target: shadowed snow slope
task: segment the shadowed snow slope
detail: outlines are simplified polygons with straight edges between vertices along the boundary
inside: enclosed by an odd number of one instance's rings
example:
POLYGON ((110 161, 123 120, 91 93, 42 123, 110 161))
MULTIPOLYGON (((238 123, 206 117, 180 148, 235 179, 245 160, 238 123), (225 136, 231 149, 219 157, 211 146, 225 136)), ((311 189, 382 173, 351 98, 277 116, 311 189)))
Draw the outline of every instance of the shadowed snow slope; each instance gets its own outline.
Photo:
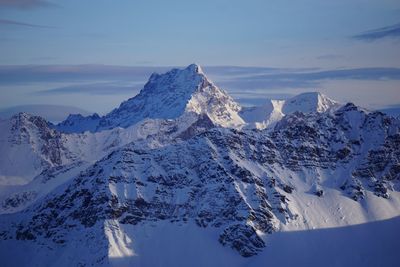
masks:
POLYGON ((87 234, 87 240, 80 244, 75 243, 64 246, 62 250, 49 250, 44 247, 35 247, 29 246, 29 242, 19 241, 0 242, 0 253, 3 267, 26 266, 79 266, 85 263, 89 266, 110 266, 121 267, 130 266, 153 267, 171 266, 216 267, 243 267, 247 266, 258 267, 270 266, 291 267, 318 267, 322 266, 333 267, 374 267, 378 266, 397 267, 399 263, 398 254, 398 248, 400 244, 400 217, 391 219, 345 227, 311 230, 274 233, 268 237, 268 246, 263 253, 251 258, 244 258, 221 246, 216 240, 216 235, 212 229, 201 229, 194 225, 179 225, 171 223, 158 223, 137 228, 125 225, 120 229, 133 240, 125 240, 131 250, 131 255, 116 255, 109 257, 105 264, 101 264, 98 255, 107 250, 103 232, 98 231, 97 235, 87 234), (34 264, 40 261, 40 265, 34 264))
POLYGON ((132 247, 135 252, 134 256, 120 257, 110 257, 111 266, 124 266, 129 263, 133 266, 218 266, 252 266, 256 267, 271 266, 289 267, 294 266, 300 267, 339 266, 343 267, 358 266, 368 267, 381 266, 393 267, 398 266, 399 262, 397 249, 400 244, 400 216, 392 219, 344 227, 310 230, 283 232, 274 233, 267 238, 268 245, 264 252, 250 259, 244 259, 226 250, 221 249, 213 239, 213 231, 200 232, 196 227, 191 225, 179 226, 167 223, 163 224, 157 224, 151 227, 145 227, 139 231, 135 231, 133 227, 125 227, 124 231, 129 232, 130 236, 134 236, 132 247))
POLYGON ((336 266, 349 267, 361 266, 366 267, 382 266, 391 267, 399 266, 399 261, 397 248, 400 244, 400 216, 392 219, 344 227, 303 231, 285 232, 274 233, 268 237, 269 245, 265 251, 250 262, 248 266, 300 266, 308 267, 317 266, 323 266, 332 267, 336 266))

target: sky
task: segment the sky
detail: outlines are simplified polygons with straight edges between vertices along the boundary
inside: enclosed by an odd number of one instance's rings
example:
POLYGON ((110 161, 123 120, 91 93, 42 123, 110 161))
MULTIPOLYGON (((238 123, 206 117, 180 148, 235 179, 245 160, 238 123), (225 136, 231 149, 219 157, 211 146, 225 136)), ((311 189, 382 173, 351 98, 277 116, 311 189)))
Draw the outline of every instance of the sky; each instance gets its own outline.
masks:
POLYGON ((207 75, 218 85, 244 104, 258 104, 263 98, 286 98, 298 93, 308 91, 320 91, 335 99, 345 102, 350 101, 368 108, 382 108, 400 105, 400 0, 338 0, 332 1, 310 0, 249 0, 245 1, 225 0, 180 1, 142 0, 58 0, 0 0, 0 109, 18 105, 39 104, 71 105, 104 114, 138 92, 153 71, 164 72, 173 67, 182 67, 195 62, 202 65, 207 75))

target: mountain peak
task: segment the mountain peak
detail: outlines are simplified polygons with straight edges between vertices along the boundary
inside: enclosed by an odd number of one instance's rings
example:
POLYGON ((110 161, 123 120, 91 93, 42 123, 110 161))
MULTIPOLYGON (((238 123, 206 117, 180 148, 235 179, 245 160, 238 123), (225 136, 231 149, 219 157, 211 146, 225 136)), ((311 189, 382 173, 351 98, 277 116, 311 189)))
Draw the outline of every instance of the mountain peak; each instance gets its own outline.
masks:
POLYGON ((189 64, 191 65, 187 66, 185 70, 195 73, 201 74, 205 74, 204 73, 201 67, 199 67, 201 66, 195 63, 192 63, 194 64, 189 64))
POLYGON ((306 92, 295 96, 285 101, 285 103, 282 110, 284 114, 289 114, 298 111, 306 113, 311 112, 325 112, 333 108, 337 108, 339 105, 337 102, 329 98, 323 94, 319 92, 306 92))
POLYGON ((11 117, 11 121, 19 125, 25 125, 31 123, 33 123, 39 125, 46 125, 46 127, 49 123, 43 118, 39 116, 36 116, 26 112, 19 112, 11 117))
MULTIPOLYGON (((196 64, 192 64, 183 69, 175 68, 165 73, 161 74, 157 73, 153 73, 144 87, 142 91, 151 88, 150 84, 154 84, 156 83, 166 85, 164 84, 177 83, 198 83, 203 80, 207 80, 209 82, 207 78, 203 72, 200 66, 196 64)), ((177 87, 183 87, 181 86, 174 86, 177 87)))
POLYGON ((176 68, 169 71, 163 74, 153 73, 143 88, 138 95, 124 102, 128 102, 137 97, 143 97, 150 94, 155 95, 163 95, 170 94, 178 98, 188 94, 193 94, 197 90, 202 87, 211 86, 211 82, 207 78, 203 72, 202 73, 201 67, 196 64, 192 64, 187 67, 183 69, 176 68))
POLYGON ((122 103, 119 108, 115 109, 100 120, 98 130, 109 129, 119 126, 125 128, 130 126, 146 118, 170 119, 174 119, 179 117, 185 113, 207 114, 215 124, 223 126, 238 125, 244 123, 237 113, 241 107, 225 92, 213 84, 205 75, 199 65, 192 64, 183 69, 173 69, 163 74, 152 74, 150 78, 138 95, 122 103))

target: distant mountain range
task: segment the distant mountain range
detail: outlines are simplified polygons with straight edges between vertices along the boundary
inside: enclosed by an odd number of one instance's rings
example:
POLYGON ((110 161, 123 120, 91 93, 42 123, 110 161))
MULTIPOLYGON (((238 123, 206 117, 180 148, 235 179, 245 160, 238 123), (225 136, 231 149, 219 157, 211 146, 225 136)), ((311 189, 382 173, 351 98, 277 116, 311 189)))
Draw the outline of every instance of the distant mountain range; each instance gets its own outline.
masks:
POLYGON ((324 112, 339 107, 338 103, 317 92, 301 94, 285 101, 267 100, 264 106, 249 108, 243 108, 224 91, 213 84, 204 74, 200 66, 193 64, 182 70, 175 69, 162 75, 153 74, 138 95, 122 103, 119 107, 102 117, 96 116, 70 116, 54 128, 62 132, 80 132, 89 131, 94 132, 117 127, 126 128, 147 118, 168 119, 175 119, 185 114, 206 114, 216 125, 224 127, 249 127, 264 128, 280 119, 285 115, 296 111, 303 112, 324 112))
POLYGON ((305 93, 286 100, 266 100, 264 105, 257 107, 241 107, 235 100, 209 80, 198 65, 193 64, 184 69, 174 69, 164 74, 153 74, 138 95, 127 100, 106 115, 73 115, 56 125, 39 116, 21 113, 0 122, 0 226, 0 255, 4 266, 267 266, 270 258, 276 267, 280 256, 284 267, 296 262, 301 266, 377 266, 394 266, 398 263, 396 249, 399 243, 398 218, 400 210, 400 119, 375 111, 369 111, 350 103, 339 103, 317 92, 305 93), (318 236, 334 239, 340 237, 338 248, 330 240, 319 240, 318 236), (300 232, 298 241, 282 236, 300 232), (289 250, 276 254, 276 247, 289 250), (316 235, 325 227, 332 230, 316 235), (293 240, 283 246, 282 240, 293 240), (368 238, 369 231, 375 232, 368 238))
POLYGON ((10 118, 14 115, 18 113, 23 112, 28 113, 32 115, 40 116, 53 123, 58 123, 64 120, 70 114, 80 114, 86 116, 90 114, 90 112, 86 110, 79 108, 70 106, 54 105, 37 104, 35 105, 24 105, 6 108, 4 109, 0 109, 0 118, 7 119, 5 118, 10 118))

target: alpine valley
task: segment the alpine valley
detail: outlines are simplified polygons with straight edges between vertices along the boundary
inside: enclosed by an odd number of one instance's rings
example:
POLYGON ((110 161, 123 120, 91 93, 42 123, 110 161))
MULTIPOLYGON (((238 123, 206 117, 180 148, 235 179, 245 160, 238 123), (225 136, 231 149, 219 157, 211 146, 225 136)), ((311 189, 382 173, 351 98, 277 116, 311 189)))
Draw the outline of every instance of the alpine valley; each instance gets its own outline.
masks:
POLYGON ((243 107, 209 80, 198 65, 193 64, 184 69, 174 69, 164 74, 153 74, 140 92, 106 115, 71 115, 64 121, 55 125, 38 116, 22 113, 0 122, 0 266, 9 266, 400 266, 397 249, 400 244, 400 120, 377 111, 369 111, 350 103, 339 103, 317 92, 301 94, 286 100, 266 100, 264 105, 256 107, 243 107))

